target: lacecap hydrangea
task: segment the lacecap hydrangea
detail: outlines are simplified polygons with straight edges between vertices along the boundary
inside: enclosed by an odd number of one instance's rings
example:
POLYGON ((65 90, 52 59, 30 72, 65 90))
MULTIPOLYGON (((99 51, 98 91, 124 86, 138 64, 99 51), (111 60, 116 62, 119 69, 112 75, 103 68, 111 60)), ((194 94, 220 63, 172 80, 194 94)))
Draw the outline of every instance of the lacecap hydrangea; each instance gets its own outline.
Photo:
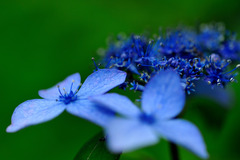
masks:
MULTIPOLYGON (((214 24, 210 25, 202 25, 197 29, 180 28, 169 30, 151 38, 143 35, 135 35, 127 36, 119 35, 115 41, 111 41, 108 47, 104 52, 104 57, 101 62, 105 63, 105 69, 100 69, 93 58, 96 69, 85 81, 82 86, 79 72, 71 75, 61 82, 51 88, 39 91, 39 96, 44 99, 35 99, 26 101, 17 106, 13 114, 11 124, 7 127, 7 132, 16 132, 26 127, 48 121, 56 117, 66 110, 68 112, 79 117, 86 119, 102 127, 107 137, 107 144, 110 151, 117 153, 131 151, 139 148, 157 143, 159 139, 164 138, 173 143, 184 147, 204 159, 208 159, 208 153, 203 139, 200 132, 196 126, 190 122, 182 119, 179 116, 184 107, 186 94, 196 93, 196 85, 203 86, 207 84, 208 88, 224 88, 231 82, 235 82, 237 73, 235 71, 240 65, 236 63, 240 60, 240 42, 236 38, 236 34, 229 31, 221 24, 214 24), (117 86, 124 90, 130 86, 130 90, 142 91, 141 108, 139 108, 126 97, 115 93, 105 93, 117 86), (232 68, 230 64, 236 65, 232 68)), ((217 92, 221 90, 214 90, 217 92)))
POLYGON ((127 72, 128 74, 126 82, 119 87, 124 89, 128 86, 133 90, 143 91, 144 87, 148 82, 151 77, 162 70, 174 69, 180 76, 182 85, 188 95, 195 92, 196 81, 203 81, 213 88, 217 86, 224 88, 228 83, 236 81, 235 77, 237 74, 235 70, 240 67, 237 63, 240 59, 240 42, 236 38, 236 34, 225 29, 224 24, 211 24, 209 25, 202 25, 195 30, 184 27, 169 30, 164 33, 150 37, 142 35, 136 35, 134 34, 130 36, 120 35, 114 40, 110 41, 107 49, 101 52, 104 56, 101 62, 105 64, 105 68, 116 68, 127 72), (230 68, 230 64, 236 65, 230 68))

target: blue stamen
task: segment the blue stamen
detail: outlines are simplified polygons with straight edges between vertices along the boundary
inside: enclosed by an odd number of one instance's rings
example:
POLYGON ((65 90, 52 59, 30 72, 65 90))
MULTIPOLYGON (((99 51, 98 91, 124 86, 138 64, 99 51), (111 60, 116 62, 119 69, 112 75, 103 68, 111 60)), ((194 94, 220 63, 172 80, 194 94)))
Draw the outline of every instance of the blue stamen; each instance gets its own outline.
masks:
POLYGON ((99 68, 95 61, 95 59, 96 58, 92 57, 92 60, 95 66, 96 70, 99 70, 99 68))
POLYGON ((61 96, 63 96, 60 89, 60 88, 59 84, 57 87, 59 92, 61 96))
POLYGON ((239 68, 240 68, 240 64, 238 64, 235 68, 228 72, 227 72, 223 74, 228 74, 234 71, 239 68))
MULTIPOLYGON (((113 58, 112 56, 111 56, 106 66, 105 67, 105 68, 109 68, 111 62, 113 58)), ((94 63, 95 63, 95 62, 94 61, 94 63)))
POLYGON ((71 92, 74 81, 73 79, 70 89, 70 93, 71 92))
POLYGON ((75 80, 73 80, 71 85, 69 93, 66 92, 65 88, 63 88, 65 94, 63 95, 60 89, 60 86, 58 86, 58 90, 60 95, 59 94, 59 99, 56 100, 62 102, 67 105, 68 104, 75 101, 76 99, 77 101, 77 95, 76 95, 78 91, 77 89, 74 93, 72 90, 73 85, 74 81, 75 80))

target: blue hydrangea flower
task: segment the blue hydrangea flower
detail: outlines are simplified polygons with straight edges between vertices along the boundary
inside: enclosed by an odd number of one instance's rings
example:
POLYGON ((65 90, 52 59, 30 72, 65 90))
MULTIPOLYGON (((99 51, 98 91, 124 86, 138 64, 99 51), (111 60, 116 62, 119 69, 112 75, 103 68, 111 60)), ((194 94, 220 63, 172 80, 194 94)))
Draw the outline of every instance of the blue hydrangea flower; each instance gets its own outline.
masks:
MULTIPOLYGON (((225 29, 224 25, 220 23, 214 24, 204 24, 195 29, 184 27, 169 30, 165 33, 161 33, 151 37, 141 35, 121 36, 111 42, 105 52, 105 56, 102 62, 106 64, 106 68, 113 68, 129 72, 126 81, 130 84, 131 90, 136 90, 141 91, 148 82, 148 80, 158 72, 162 70, 172 69, 178 72, 182 80, 181 81, 186 93, 190 95, 191 93, 196 92, 195 86, 197 85, 196 81, 203 80, 209 84, 209 88, 213 88, 219 86, 224 88, 231 82, 235 82, 235 71, 237 67, 230 71, 228 71, 231 65, 230 61, 237 62, 240 60, 240 41, 237 39, 236 34, 225 29)), ((121 88, 125 89, 127 88, 123 87, 121 88)))
POLYGON ((109 123, 105 128, 108 142, 109 149, 114 152, 125 152, 134 150, 139 148, 157 143, 160 138, 165 138, 170 141, 182 146, 193 152, 202 158, 207 158, 208 154, 203 140, 201 134, 196 126, 186 120, 175 118, 183 109, 185 101, 185 94, 180 82, 180 79, 178 75, 175 71, 167 70, 169 71, 162 71, 155 75, 149 82, 144 89, 142 97, 142 109, 140 109, 133 104, 127 97, 114 93, 97 96, 91 98, 94 102, 102 105, 120 114, 123 117, 116 117, 112 120, 109 123))
POLYGON ((53 87, 49 89, 39 91, 39 96, 45 99, 35 99, 26 101, 19 105, 15 110, 12 116, 11 125, 7 128, 7 132, 15 132, 19 130, 28 126, 33 125, 47 121, 51 120, 60 114, 65 110, 72 114, 89 120, 103 127, 108 121, 110 117, 114 116, 114 113, 106 110, 102 110, 97 107, 91 102, 87 98, 91 96, 100 95, 121 84, 125 81, 126 76, 125 72, 114 69, 102 69, 95 72, 88 77, 80 88, 81 81, 80 78, 80 74, 76 73, 68 77, 63 81, 59 83, 53 87))
POLYGON ((225 58, 227 59, 231 59, 239 61, 240 59, 239 52, 240 54, 240 42, 235 40, 230 40, 232 41, 228 41, 224 43, 224 44, 220 46, 219 51, 220 55, 221 55, 225 58))
POLYGON ((198 38, 198 42, 200 47, 198 48, 204 52, 209 52, 211 53, 217 51, 221 44, 225 39, 224 35, 225 31, 225 28, 223 24, 218 24, 210 25, 202 24, 200 27, 200 32, 197 38, 198 38))

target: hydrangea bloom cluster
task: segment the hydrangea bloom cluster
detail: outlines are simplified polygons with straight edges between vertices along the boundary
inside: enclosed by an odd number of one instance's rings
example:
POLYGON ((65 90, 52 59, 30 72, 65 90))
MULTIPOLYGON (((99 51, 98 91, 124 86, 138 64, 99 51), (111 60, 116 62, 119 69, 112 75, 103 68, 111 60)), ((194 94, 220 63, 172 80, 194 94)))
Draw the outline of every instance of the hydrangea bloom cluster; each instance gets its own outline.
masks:
POLYGON ((106 64, 106 68, 115 68, 129 72, 127 82, 121 86, 124 90, 128 85, 131 85, 131 89, 142 91, 145 85, 154 74, 162 70, 173 69, 181 76, 182 85, 188 94, 195 91, 194 86, 196 81, 202 79, 213 87, 216 86, 225 87, 230 82, 235 81, 236 74, 234 73, 235 69, 240 67, 240 65, 236 65, 236 67, 231 71, 228 66, 233 61, 234 63, 240 60, 240 42, 236 38, 236 34, 226 30, 222 24, 216 24, 212 25, 202 25, 197 31, 192 29, 183 28, 170 30, 164 35, 163 33, 153 38, 149 38, 145 36, 133 35, 129 37, 123 36, 118 36, 116 41, 112 41, 106 51, 104 60, 106 64))
POLYGON ((219 88, 223 88, 230 82, 234 82, 236 74, 235 71, 240 65, 230 70, 228 66, 232 63, 240 60, 240 41, 236 40, 236 35, 224 29, 223 25, 202 25, 198 31, 186 28, 171 30, 166 33, 152 39, 145 36, 141 36, 133 35, 129 37, 119 36, 117 40, 109 46, 105 53, 105 59, 106 65, 105 69, 99 69, 93 58, 96 69, 81 85, 80 73, 75 73, 53 87, 49 89, 39 91, 39 96, 44 99, 36 99, 25 101, 16 108, 12 116, 12 120, 11 125, 7 128, 7 132, 15 132, 28 126, 38 124, 52 119, 59 115, 65 110, 70 113, 77 116, 88 120, 102 127, 105 131, 107 138, 108 148, 112 151, 117 153, 122 152, 131 151, 139 148, 157 143, 159 139, 164 138, 176 144, 183 146, 203 159, 207 159, 208 155, 204 141, 198 128, 192 123, 177 117, 183 109, 185 102, 185 93, 189 94, 195 91, 195 85, 204 86, 207 84, 213 88, 219 86, 215 91, 220 92, 219 88), (143 91, 141 101, 142 106, 140 109, 126 97, 115 93, 105 93, 117 86, 125 90, 128 85, 131 85, 131 90, 143 91), (203 81, 207 83, 200 83, 203 81))

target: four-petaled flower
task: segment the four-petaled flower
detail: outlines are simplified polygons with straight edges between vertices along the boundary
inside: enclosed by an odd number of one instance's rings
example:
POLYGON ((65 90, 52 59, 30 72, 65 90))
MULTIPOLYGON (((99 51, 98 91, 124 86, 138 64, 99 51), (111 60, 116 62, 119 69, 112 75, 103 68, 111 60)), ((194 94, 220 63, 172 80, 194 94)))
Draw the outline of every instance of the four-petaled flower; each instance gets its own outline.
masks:
POLYGON ((114 69, 100 69, 89 76, 85 81, 82 86, 80 85, 81 81, 80 74, 76 73, 68 77, 63 81, 51 88, 46 90, 39 90, 39 96, 45 99, 35 99, 26 101, 19 105, 15 110, 12 116, 12 121, 11 125, 7 128, 7 132, 15 132, 25 127, 36 124, 44 122, 50 120, 54 118, 60 114, 66 109, 70 113, 77 116, 87 119, 101 126, 105 126, 109 119, 115 115, 114 112, 111 112, 105 109, 98 109, 100 108, 95 106, 96 105, 87 99, 91 96, 100 95, 121 84, 125 81, 126 76, 125 72, 114 69))
POLYGON ((175 71, 167 70, 169 71, 161 71, 152 78, 143 90, 142 101, 142 111, 137 107, 126 97, 115 93, 111 93, 92 97, 91 100, 99 104, 120 114, 122 117, 114 117, 105 128, 105 130, 107 137, 109 149, 114 152, 122 152, 131 151, 138 148, 157 143, 162 137, 172 142, 182 146, 193 152, 202 158, 207 158, 208 154, 203 140, 201 134, 196 126, 185 120, 175 118, 183 109, 185 101, 185 94, 180 82, 180 79, 178 75, 175 71))

